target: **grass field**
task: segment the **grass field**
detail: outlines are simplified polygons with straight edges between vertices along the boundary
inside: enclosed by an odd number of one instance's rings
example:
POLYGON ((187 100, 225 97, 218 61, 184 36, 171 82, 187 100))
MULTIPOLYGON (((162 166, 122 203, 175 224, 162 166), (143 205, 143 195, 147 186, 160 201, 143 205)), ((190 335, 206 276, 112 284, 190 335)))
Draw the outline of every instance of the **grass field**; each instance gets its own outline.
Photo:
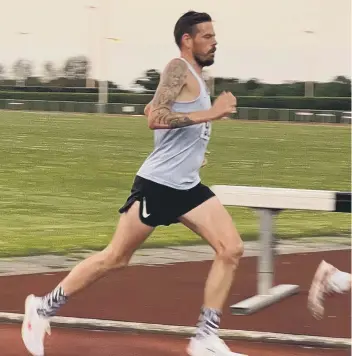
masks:
MULTIPOLYGON (((118 219, 117 211, 128 195, 135 173, 152 148, 152 131, 148 130, 144 117, 131 117, 127 118, 49 114, 0 112, 0 256, 8 256, 47 253, 64 253, 86 249, 100 249, 109 241, 118 219)), ((230 121, 222 121, 214 124, 208 165, 201 170, 204 183, 316 189, 350 190, 350 127, 299 125, 276 123, 249 123, 230 121)), ((309 236, 346 234, 350 232, 350 214, 322 213, 296 211, 281 213, 277 220, 277 233, 282 238, 309 236)), ((199 243, 200 239, 178 224, 168 228, 158 228, 145 246, 199 243)), ((236 208, 229 209, 243 238, 247 239, 256 238, 258 231, 258 218, 251 209, 236 208)))

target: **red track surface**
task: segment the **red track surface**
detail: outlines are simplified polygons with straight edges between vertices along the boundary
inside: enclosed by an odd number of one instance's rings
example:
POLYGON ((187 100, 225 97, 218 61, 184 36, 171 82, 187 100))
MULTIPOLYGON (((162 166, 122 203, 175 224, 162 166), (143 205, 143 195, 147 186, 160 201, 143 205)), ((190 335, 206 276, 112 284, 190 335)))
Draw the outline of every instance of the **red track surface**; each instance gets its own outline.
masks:
MULTIPOLYGON (((53 329, 52 335, 46 339, 46 351, 45 356, 159 356, 186 356, 186 349, 188 340, 180 338, 152 335, 142 335, 102 332, 53 329)), ((350 350, 333 350, 311 349, 289 346, 255 343, 233 342, 227 343, 233 352, 241 352, 250 356, 346 356, 350 355, 350 350)), ((27 356, 28 354, 23 345, 20 335, 20 327, 11 325, 2 325, 0 328, 0 334, 1 356, 27 356)))
MULTIPOLYGON (((76 296, 71 298, 59 315, 66 316, 194 326, 202 303, 203 287, 211 262, 201 262, 181 263, 165 266, 134 266, 119 272, 111 274, 76 296)), ((308 289, 317 266, 323 258, 342 270, 351 271, 351 250, 277 256, 275 263, 276 272, 275 283, 292 283, 301 285, 301 293, 249 316, 232 316, 229 311, 229 305, 256 294, 256 258, 244 258, 241 262, 239 270, 222 318, 222 328, 350 338, 351 334, 351 294, 337 296, 326 300, 326 315, 322 321, 317 321, 311 317, 306 307, 308 289)), ((185 355, 184 351, 187 341, 181 338, 101 332, 54 329, 54 334, 48 341, 48 355, 97 355, 150 356, 185 355)), ((27 294, 32 293, 41 295, 54 288, 66 273, 46 274, 0 277, 0 310, 8 312, 23 313, 23 303, 27 294)), ((288 356, 295 355, 349 355, 349 350, 321 350, 263 344, 237 342, 231 344, 234 351, 263 356, 276 355, 288 356)), ((22 345, 18 326, 3 326, 0 330, 0 356, 26 355, 22 345)))

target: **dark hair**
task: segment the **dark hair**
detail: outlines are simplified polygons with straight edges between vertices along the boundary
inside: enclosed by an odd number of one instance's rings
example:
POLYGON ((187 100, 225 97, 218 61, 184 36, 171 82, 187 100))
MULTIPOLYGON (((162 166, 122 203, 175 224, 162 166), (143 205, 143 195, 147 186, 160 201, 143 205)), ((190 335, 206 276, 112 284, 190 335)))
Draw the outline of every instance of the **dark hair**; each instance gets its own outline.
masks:
POLYGON ((182 36, 187 33, 191 35, 192 36, 195 34, 194 29, 196 25, 202 23, 207 22, 211 22, 212 20, 210 15, 206 13, 201 13, 193 11, 188 11, 188 12, 181 16, 177 22, 174 29, 174 34, 175 42, 180 49, 182 36))

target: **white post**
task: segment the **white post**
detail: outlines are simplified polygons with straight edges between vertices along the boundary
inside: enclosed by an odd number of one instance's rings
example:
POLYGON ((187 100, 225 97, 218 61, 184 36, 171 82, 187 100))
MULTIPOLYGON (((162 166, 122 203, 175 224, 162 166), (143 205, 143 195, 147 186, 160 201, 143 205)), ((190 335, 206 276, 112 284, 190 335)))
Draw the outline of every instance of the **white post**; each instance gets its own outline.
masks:
POLYGON ((88 41, 87 48, 88 56, 87 56, 90 63, 89 71, 87 73, 86 82, 86 86, 87 88, 94 87, 95 83, 94 84, 93 72, 94 54, 96 46, 95 38, 94 21, 94 13, 96 9, 96 7, 91 5, 86 7, 88 10, 88 41))
MULTIPOLYGON (((305 85, 305 97, 314 97, 315 93, 313 92, 315 91, 314 84, 314 77, 311 72, 314 71, 315 62, 314 60, 315 56, 313 55, 309 55, 309 57, 306 61, 307 63, 308 71, 307 76, 311 78, 306 78, 305 85)), ((310 49, 307 51, 315 51, 315 42, 314 40, 315 32, 311 30, 305 30, 304 32, 308 40, 308 42, 310 49)))
POLYGON ((274 221, 274 217, 280 210, 263 208, 258 210, 260 221, 260 253, 258 259, 257 288, 257 295, 230 306, 233 315, 247 315, 252 313, 285 298, 294 294, 298 293, 299 289, 298 285, 283 284, 274 286, 274 262, 276 239, 273 234, 274 221))
POLYGON ((273 221, 274 211, 267 209, 259 209, 258 213, 260 218, 260 246, 261 254, 259 255, 258 268, 258 279, 257 283, 258 287, 258 295, 268 295, 270 290, 273 285, 274 259, 273 238, 273 221))
MULTIPOLYGON (((29 53, 30 55, 29 47, 30 49, 29 44, 28 37, 30 34, 30 32, 18 32, 19 37, 20 41, 20 46, 19 46, 22 50, 20 55, 19 58, 20 60, 23 56, 24 59, 29 61, 29 53)), ((16 86, 25 86, 26 84, 26 79, 20 79, 16 78, 16 86)))
POLYGON ((105 113, 106 109, 106 105, 108 102, 108 84, 106 80, 99 80, 99 113, 105 113))
POLYGON ((107 61, 107 34, 109 13, 108 0, 101 0, 99 21, 100 25, 100 38, 99 42, 100 46, 99 70, 99 95, 98 112, 103 114, 106 110, 106 106, 108 102, 108 96, 107 61))

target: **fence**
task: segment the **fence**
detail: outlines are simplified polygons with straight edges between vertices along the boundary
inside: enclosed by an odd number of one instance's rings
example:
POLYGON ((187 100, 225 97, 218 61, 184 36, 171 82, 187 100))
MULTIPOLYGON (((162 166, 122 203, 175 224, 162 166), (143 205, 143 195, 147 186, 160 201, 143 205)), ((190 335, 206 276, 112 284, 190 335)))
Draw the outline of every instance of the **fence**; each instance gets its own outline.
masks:
MULTIPOLYGON (((250 107, 239 107, 237 113, 233 115, 233 119, 272 121, 301 122, 334 123, 351 124, 351 112, 338 111, 316 110, 288 109, 256 108, 250 107)), ((0 109, 15 110, 61 112, 95 113, 100 112, 100 107, 98 103, 92 102, 55 101, 35 100, 24 100, 0 99, 0 109)), ((105 112, 109 114, 120 114, 143 115, 145 104, 108 103, 105 108, 105 112)))

